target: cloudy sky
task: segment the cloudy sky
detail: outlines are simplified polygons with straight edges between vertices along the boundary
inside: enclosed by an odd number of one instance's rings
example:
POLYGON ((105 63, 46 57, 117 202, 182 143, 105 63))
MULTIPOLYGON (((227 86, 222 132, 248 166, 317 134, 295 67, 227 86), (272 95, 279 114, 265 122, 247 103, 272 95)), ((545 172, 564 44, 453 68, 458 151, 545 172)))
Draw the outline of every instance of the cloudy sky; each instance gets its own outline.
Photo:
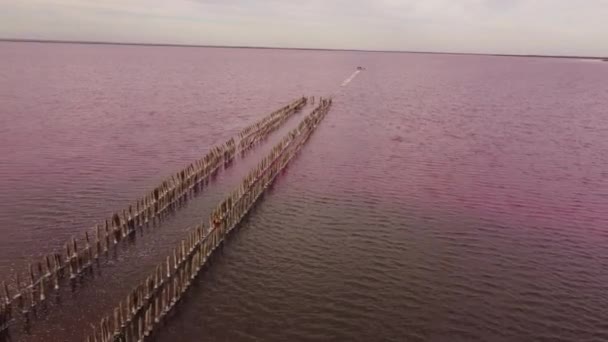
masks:
POLYGON ((470 52, 563 54, 576 55, 608 55, 608 0, 309 0, 301 1, 279 0, 0 0, 0 38, 17 38, 189 44, 362 49, 470 52))

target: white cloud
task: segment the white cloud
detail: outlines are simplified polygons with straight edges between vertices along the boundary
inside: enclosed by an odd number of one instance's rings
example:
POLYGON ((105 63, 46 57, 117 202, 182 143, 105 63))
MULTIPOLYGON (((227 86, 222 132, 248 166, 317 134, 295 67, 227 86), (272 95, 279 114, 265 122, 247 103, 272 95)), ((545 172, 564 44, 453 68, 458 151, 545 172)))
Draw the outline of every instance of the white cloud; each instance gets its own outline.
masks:
POLYGON ((312 0, 301 2, 274 0, 72 0, 0 0, 0 36, 49 39, 101 40, 108 41, 308 47, 477 52, 608 55, 608 45, 604 42, 608 27, 608 0, 350 0, 312 0))

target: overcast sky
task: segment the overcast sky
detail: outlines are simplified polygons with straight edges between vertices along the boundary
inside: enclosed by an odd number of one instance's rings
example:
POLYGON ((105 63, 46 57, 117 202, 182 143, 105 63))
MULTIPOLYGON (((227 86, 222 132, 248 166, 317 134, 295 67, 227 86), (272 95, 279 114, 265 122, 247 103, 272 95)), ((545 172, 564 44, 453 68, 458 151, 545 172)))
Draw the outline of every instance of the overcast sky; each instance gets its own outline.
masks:
POLYGON ((278 0, 0 0, 0 38, 19 38, 128 42, 224 45, 397 50, 594 55, 608 56, 608 0, 306 0, 300 1, 278 0))

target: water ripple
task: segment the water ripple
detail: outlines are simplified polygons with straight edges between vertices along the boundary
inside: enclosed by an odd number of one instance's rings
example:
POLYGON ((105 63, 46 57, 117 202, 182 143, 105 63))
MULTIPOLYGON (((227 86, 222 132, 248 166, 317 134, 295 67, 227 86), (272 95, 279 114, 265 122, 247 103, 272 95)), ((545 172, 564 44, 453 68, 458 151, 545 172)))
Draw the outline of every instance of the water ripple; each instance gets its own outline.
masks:
MULTIPOLYGON (((608 341, 608 248, 606 118, 608 69, 600 64, 556 60, 341 52, 103 47, 62 47, 81 59, 66 63, 33 57, 59 53, 30 45, 10 52, 0 69, 14 86, 3 103, 0 119, 0 225, 4 243, 0 249, 1 274, 68 237, 140 193, 164 175, 204 153, 204 149, 234 133, 256 113, 263 113, 302 93, 324 94, 336 90, 355 64, 367 68, 337 93, 332 110, 307 144, 197 282, 187 299, 156 339, 160 341, 329 341, 608 341), (42 86, 38 81, 42 71, 54 80, 55 87, 42 86), (21 64, 23 54, 35 59, 26 67, 21 64)), ((131 258, 141 257, 145 265, 181 234, 183 226, 177 218, 155 239, 140 241, 131 258)), ((136 277, 138 267, 122 267, 120 253, 96 283, 108 281, 117 289, 87 287, 81 293, 96 298, 127 291, 121 277, 107 276, 114 269, 136 277)), ((83 324, 96 313, 82 304, 83 316, 70 324, 83 324)), ((210 204, 231 187, 225 185, 210 192, 210 204)), ((192 220, 202 209, 197 204, 183 213, 192 220)))

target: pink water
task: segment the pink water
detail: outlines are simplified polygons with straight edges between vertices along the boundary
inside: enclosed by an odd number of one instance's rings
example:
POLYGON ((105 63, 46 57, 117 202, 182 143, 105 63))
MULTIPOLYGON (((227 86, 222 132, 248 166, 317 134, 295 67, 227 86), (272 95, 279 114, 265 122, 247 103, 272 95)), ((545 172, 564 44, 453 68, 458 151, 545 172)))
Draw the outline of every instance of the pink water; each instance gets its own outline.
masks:
MULTIPOLYGON (((298 96, 335 94, 333 108, 313 137, 207 271, 198 280, 182 307, 157 337, 158 341, 599 341, 608 340, 608 134, 608 64, 574 60, 414 54, 0 43, 0 280, 4 280, 117 209, 254 120, 298 96), (339 87, 360 64, 368 68, 343 87, 339 87)), ((176 241, 189 224, 201 219, 254 162, 252 158, 223 173, 213 187, 159 229, 144 235, 101 268, 105 272, 61 299, 29 334, 18 333, 19 339, 37 341, 80 341, 92 323, 110 310, 128 291, 176 241)))

